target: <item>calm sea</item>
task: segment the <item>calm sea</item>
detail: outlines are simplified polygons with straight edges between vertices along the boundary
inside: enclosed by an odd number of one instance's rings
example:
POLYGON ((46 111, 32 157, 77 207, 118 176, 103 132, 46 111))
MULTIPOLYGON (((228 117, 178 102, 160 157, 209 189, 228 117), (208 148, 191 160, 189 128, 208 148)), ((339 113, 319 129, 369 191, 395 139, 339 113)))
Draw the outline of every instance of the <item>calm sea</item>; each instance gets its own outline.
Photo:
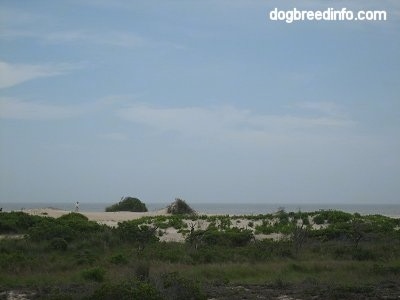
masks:
MULTIPOLYGON (((309 204, 298 203, 294 204, 280 203, 249 203, 245 204, 231 203, 189 203, 191 207, 200 213, 217 214, 234 214, 238 215, 251 214, 263 214, 276 212, 278 209, 283 208, 288 212, 292 211, 296 212, 301 211, 305 212, 331 209, 340 210, 352 213, 357 212, 361 214, 379 214, 391 216, 400 216, 400 204, 315 204, 307 203, 309 204)), ((26 203, 21 202, 17 203, 0 203, 0 207, 5 211, 16 211, 24 209, 43 208, 54 208, 73 211, 75 207, 74 203, 53 202, 33 203, 26 203)), ((86 203, 80 202, 80 211, 92 211, 97 212, 104 211, 106 207, 114 203, 102 203, 90 202, 86 203)), ((167 207, 169 203, 146 203, 148 210, 153 211, 167 207)))

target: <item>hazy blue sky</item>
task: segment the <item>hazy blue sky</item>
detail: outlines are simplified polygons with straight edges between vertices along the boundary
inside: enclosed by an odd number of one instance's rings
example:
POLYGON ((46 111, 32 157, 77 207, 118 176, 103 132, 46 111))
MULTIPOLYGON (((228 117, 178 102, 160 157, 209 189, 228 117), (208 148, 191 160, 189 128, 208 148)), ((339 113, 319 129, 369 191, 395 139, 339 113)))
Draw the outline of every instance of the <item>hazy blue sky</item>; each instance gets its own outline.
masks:
POLYGON ((0 0, 0 202, 51 201, 113 202, 125 195, 135 196, 146 202, 171 202, 177 196, 192 202, 291 202, 398 203, 400 192, 400 0, 375 0, 328 1, 324 0, 271 1, 231 0, 195 1, 111 1, 82 0, 60 1, 10 1, 0 0), (320 9, 335 8, 387 10, 389 20, 385 22, 300 22, 289 24, 268 20, 269 10, 276 8, 320 9))

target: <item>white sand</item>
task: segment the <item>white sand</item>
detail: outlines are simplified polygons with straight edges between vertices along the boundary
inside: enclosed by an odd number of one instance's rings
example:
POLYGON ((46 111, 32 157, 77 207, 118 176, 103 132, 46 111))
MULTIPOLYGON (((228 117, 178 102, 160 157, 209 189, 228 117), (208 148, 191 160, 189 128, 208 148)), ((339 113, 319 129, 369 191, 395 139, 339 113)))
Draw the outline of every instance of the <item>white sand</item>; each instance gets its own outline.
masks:
MULTIPOLYGON (((156 216, 167 215, 167 209, 157 210, 159 211, 147 212, 87 212, 78 212, 87 217, 89 220, 98 222, 103 224, 112 225, 115 223, 137 219, 146 216, 156 216)), ((70 213, 73 211, 68 211, 50 208, 42 208, 38 209, 28 209, 23 211, 32 215, 47 216, 57 218, 70 213)))

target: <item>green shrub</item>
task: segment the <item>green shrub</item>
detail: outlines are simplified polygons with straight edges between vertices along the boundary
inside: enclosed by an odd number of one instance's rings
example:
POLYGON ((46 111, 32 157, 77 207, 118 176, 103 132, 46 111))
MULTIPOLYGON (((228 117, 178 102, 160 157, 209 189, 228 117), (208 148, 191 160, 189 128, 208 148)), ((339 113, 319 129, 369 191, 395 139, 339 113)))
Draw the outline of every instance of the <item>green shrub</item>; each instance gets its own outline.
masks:
POLYGON ((120 225, 116 228, 116 232, 120 237, 124 241, 128 241, 135 242, 139 243, 143 245, 149 243, 155 242, 159 240, 156 234, 156 228, 150 227, 146 225, 139 225, 135 221, 127 221, 117 224, 120 225))
POLYGON ((260 225, 256 226, 256 233, 261 233, 265 234, 278 233, 288 234, 292 233, 294 229, 297 225, 293 223, 291 223, 285 220, 284 222, 278 222, 273 225, 270 225, 269 221, 265 220, 262 221, 264 222, 260 225))
POLYGON ((92 251, 88 249, 85 249, 75 254, 76 263, 79 265, 83 265, 86 264, 90 265, 94 264, 95 261, 96 263, 97 257, 92 251))
POLYGON ((354 249, 352 256, 353 259, 356 260, 362 261, 369 260, 373 260, 375 259, 375 255, 374 252, 368 249, 360 248, 356 249, 354 249))
POLYGON ((289 214, 287 213, 283 210, 279 210, 277 214, 277 216, 279 220, 279 224, 282 225, 287 225, 289 222, 289 214))
POLYGON ((370 229, 372 229, 370 231, 378 233, 392 233, 394 232, 396 227, 400 225, 400 219, 397 219, 379 215, 370 215, 365 217, 365 221, 369 223, 371 227, 370 229))
POLYGON ((201 290, 199 284, 192 280, 180 276, 176 271, 172 273, 167 273, 162 275, 160 279, 161 280, 161 284, 159 288, 161 293, 164 297, 164 299, 169 300, 186 300, 190 299, 195 300, 200 300, 207 299, 201 290))
POLYGON ((340 211, 334 210, 321 210, 313 219, 316 224, 323 224, 326 222, 330 223, 328 224, 333 224, 345 222, 349 222, 352 218, 352 214, 340 211))
POLYGON ((23 212, 0 212, 0 233, 27 233, 28 229, 33 226, 43 218, 39 216, 33 216, 23 212))
POLYGON ((232 252, 231 248, 230 250, 224 248, 223 246, 221 250, 221 247, 215 246, 209 246, 207 245, 205 246, 197 249, 191 253, 190 254, 191 259, 194 265, 195 264, 208 264, 212 263, 232 261, 233 260, 233 256, 227 254, 232 252))
POLYGON ((64 221, 81 222, 85 222, 89 220, 85 215, 79 213, 73 212, 66 214, 58 218, 59 221, 64 221))
POLYGON ((135 276, 138 280, 144 281, 148 279, 149 277, 150 269, 150 265, 148 261, 139 261, 136 265, 134 270, 135 276))
POLYGON ((327 241, 337 239, 345 240, 348 239, 351 233, 352 228, 350 223, 336 223, 338 224, 329 225, 328 227, 321 229, 310 230, 309 232, 309 236, 312 237, 316 238, 322 241, 327 241))
POLYGON ((141 212, 147 212, 148 210, 145 204, 138 199, 139 198, 126 197, 118 203, 110 206, 105 209, 106 212, 124 211, 141 212))
POLYGON ((233 247, 244 246, 248 244, 254 237, 254 236, 251 230, 239 229, 235 227, 224 231, 220 231, 215 229, 211 230, 197 230, 191 233, 186 239, 187 242, 191 244, 200 242, 209 245, 217 245, 233 247))
POLYGON ((21 270, 23 269, 30 268, 31 265, 34 264, 33 258, 29 255, 28 255, 21 251, 15 251, 11 253, 0 253, 0 269, 3 270, 7 270, 11 272, 17 273, 21 270))
POLYGON ((50 245, 51 249, 63 251, 66 251, 68 247, 68 244, 64 239, 60 238, 54 238, 50 241, 50 245))
POLYGON ((115 255, 110 258, 110 262, 114 264, 119 265, 125 264, 129 261, 128 260, 125 255, 121 254, 117 254, 115 255))
POLYGON ((381 264, 377 264, 375 263, 372 267, 372 272, 375 273, 383 275, 389 275, 393 274, 396 275, 400 275, 400 264, 398 263, 393 265, 385 266, 381 264))
POLYGON ((333 255, 335 259, 341 259, 345 258, 345 257, 349 252, 349 251, 348 247, 340 246, 338 246, 333 249, 333 255))
POLYGON ((173 216, 169 218, 167 225, 168 227, 172 227, 176 229, 187 228, 187 225, 183 220, 181 216, 173 216))
POLYGON ((78 239, 84 239, 94 233, 102 232, 104 227, 100 225, 93 221, 88 221, 87 217, 80 214, 75 213, 71 213, 61 217, 57 219, 46 217, 40 217, 40 220, 33 225, 33 226, 29 228, 28 233, 29 237, 34 241, 49 240, 56 238, 60 238, 65 240, 68 242, 78 239))
POLYGON ((72 241, 75 237, 75 231, 66 224, 60 222, 55 219, 46 217, 29 229, 28 234, 30 238, 34 241, 50 240, 54 238, 61 238, 67 241, 72 241))
POLYGON ((171 263, 179 263, 177 262, 186 263, 193 263, 189 255, 189 252, 186 245, 182 243, 176 242, 161 242, 159 243, 153 243, 147 246, 146 251, 143 252, 144 259, 151 260, 157 260, 166 262, 171 263))
POLYGON ((176 198, 174 202, 169 205, 167 209, 167 212, 171 214, 194 214, 195 212, 184 200, 177 198, 176 198))
POLYGON ((305 225, 305 226, 310 225, 309 219, 308 216, 304 216, 300 219, 302 219, 302 224, 305 225))
POLYGON ((104 280, 106 271, 104 269, 97 267, 89 269, 82 271, 82 276, 85 280, 99 282, 103 282, 104 280))
POLYGON ((220 216, 218 219, 219 222, 218 227, 221 230, 225 230, 229 229, 232 224, 231 219, 229 215, 225 215, 227 216, 220 216))
POLYGON ((321 214, 319 214, 313 217, 313 219, 314 223, 320 225, 324 224, 325 222, 325 216, 321 214))

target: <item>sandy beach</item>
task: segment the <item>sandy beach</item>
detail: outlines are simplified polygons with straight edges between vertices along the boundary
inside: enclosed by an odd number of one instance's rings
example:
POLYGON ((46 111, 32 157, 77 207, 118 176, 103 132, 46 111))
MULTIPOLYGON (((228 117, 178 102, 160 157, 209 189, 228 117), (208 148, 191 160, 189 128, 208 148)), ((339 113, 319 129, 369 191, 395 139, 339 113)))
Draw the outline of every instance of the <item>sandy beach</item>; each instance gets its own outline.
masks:
MULTIPOLYGON (((90 221, 95 221, 101 224, 105 224, 111 226, 116 226, 120 222, 132 220, 147 216, 156 216, 167 215, 167 208, 159 210, 148 212, 129 212, 125 211, 115 212, 91 212, 79 211, 79 213, 87 217, 90 221)), ((41 208, 37 209, 27 209, 22 211, 31 215, 46 216, 57 218, 70 213, 74 211, 69 211, 52 208, 41 208)))

